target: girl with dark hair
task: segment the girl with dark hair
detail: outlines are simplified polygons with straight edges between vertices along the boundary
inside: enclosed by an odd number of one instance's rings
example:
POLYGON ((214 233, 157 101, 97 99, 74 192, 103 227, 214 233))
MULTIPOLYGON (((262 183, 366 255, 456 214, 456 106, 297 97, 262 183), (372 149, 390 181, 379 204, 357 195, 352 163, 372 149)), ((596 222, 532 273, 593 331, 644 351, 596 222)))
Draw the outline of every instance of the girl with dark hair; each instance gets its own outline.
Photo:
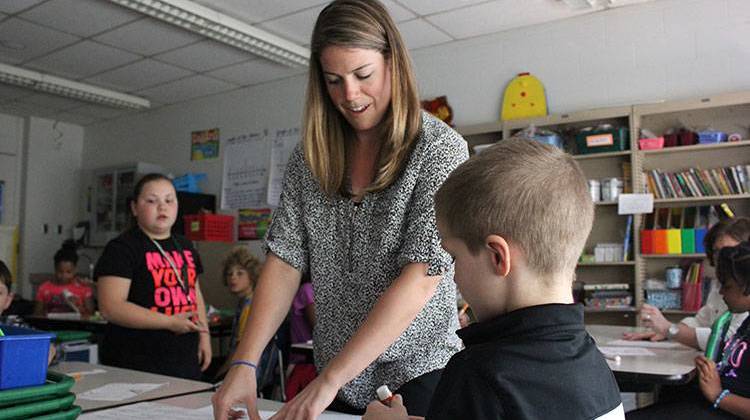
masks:
POLYGON ((42 283, 37 290, 35 300, 35 315, 43 316, 49 313, 77 313, 84 317, 91 315, 94 311, 93 289, 78 278, 76 270, 78 259, 75 242, 66 241, 54 256, 54 267, 55 271, 53 279, 42 283))
POLYGON ((172 235, 171 230, 176 218, 178 205, 175 189, 170 179, 161 174, 147 174, 136 184, 130 206, 136 225, 109 242, 97 263, 94 276, 97 282, 100 311, 109 322, 105 334, 101 355, 104 364, 191 379, 198 379, 211 362, 211 348, 204 302, 197 277, 202 273, 201 261, 191 242, 179 235, 172 235))

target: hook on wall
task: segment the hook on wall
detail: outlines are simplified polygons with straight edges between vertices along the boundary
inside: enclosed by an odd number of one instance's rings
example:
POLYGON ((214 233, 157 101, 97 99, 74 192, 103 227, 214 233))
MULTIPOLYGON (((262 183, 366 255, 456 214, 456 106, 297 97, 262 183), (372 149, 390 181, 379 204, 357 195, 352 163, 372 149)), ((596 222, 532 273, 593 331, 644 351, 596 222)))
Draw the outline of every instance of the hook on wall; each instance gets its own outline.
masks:
POLYGON ((57 120, 53 123, 52 129, 55 134, 54 133, 53 144, 55 150, 60 150, 63 144, 62 139, 64 136, 64 132, 57 127, 60 122, 61 121, 57 120))

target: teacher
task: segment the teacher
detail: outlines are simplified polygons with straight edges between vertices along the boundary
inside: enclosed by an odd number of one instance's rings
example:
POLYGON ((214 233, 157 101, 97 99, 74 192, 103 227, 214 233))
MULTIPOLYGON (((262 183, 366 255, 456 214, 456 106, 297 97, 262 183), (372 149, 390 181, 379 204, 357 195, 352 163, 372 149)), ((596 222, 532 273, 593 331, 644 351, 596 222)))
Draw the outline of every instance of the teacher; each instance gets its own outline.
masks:
POLYGON ((458 328, 452 258, 441 248, 433 207, 433 195, 451 171, 468 157, 466 142, 448 126, 421 110, 409 55, 395 24, 382 4, 375 0, 343 0, 330 3, 319 15, 311 38, 311 60, 305 106, 302 141, 292 154, 285 175, 282 194, 266 238, 268 256, 259 279, 248 323, 223 385, 213 398, 215 419, 226 419, 238 414, 229 408, 237 404, 246 405, 251 418, 257 418, 255 367, 264 348, 288 312, 303 272, 309 271, 312 280, 317 319, 313 335, 315 362, 320 375, 280 410, 276 418, 312 419, 327 408, 359 414, 374 397, 376 388, 384 384, 401 394, 410 414, 425 415, 443 367, 461 345, 454 331, 458 328))

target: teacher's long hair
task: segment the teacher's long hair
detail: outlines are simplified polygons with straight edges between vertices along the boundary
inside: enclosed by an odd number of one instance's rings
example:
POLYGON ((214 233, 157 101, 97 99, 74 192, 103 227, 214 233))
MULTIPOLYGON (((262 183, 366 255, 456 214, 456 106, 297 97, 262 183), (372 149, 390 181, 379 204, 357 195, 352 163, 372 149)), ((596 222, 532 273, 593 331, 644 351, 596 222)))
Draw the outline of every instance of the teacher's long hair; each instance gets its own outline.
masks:
POLYGON ((327 92, 320 61, 321 52, 325 47, 333 45, 374 50, 382 53, 390 65, 391 83, 391 104, 382 121, 381 143, 375 179, 366 191, 371 192, 383 190, 395 182, 406 163, 421 128, 420 106, 416 83, 407 49, 395 24, 383 5, 375 0, 337 0, 328 5, 319 15, 314 28, 311 41, 311 57, 303 126, 303 143, 305 160, 326 194, 332 196, 337 193, 348 195, 346 180, 346 143, 353 138, 354 133, 348 123, 334 106, 327 92))

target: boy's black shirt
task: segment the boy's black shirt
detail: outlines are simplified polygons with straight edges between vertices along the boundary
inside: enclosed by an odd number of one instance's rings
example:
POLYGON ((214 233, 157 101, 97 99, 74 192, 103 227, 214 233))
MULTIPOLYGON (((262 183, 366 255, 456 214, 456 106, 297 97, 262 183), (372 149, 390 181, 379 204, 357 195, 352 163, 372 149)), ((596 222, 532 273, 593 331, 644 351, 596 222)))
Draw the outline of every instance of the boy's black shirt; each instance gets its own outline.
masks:
POLYGON ((550 418, 569 419, 590 419, 600 417, 621 405, 619 390, 613 374, 583 325, 583 309, 582 305, 549 304, 523 308, 484 322, 473 324, 457 332, 467 348, 453 356, 446 367, 433 397, 427 420, 446 419, 546 419, 550 418))

